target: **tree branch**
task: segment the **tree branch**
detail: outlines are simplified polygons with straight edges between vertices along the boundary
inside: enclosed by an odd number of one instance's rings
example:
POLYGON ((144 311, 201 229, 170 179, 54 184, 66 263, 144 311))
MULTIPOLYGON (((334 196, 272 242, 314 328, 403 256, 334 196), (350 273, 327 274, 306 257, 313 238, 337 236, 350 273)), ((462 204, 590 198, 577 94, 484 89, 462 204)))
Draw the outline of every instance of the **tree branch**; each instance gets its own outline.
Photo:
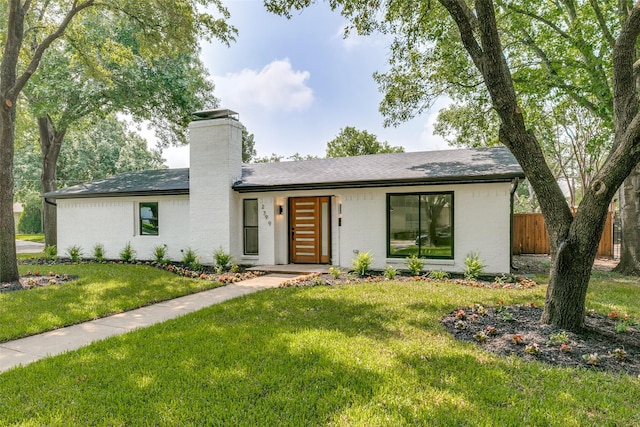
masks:
POLYGON ((612 49, 615 45, 615 39, 611 33, 607 25, 601 10, 598 0, 589 0, 590 4, 593 9, 598 21, 601 30, 603 35, 609 44, 612 49))
MULTIPOLYGON (((24 72, 16 80, 12 88, 9 89, 8 94, 8 98, 13 100, 18 93, 19 93, 35 71, 36 71, 42 56, 51 43, 62 35, 72 20, 78 13, 86 8, 93 6, 95 0, 87 0, 84 2, 79 4, 75 0, 73 6, 67 13, 63 20, 55 30, 40 43, 34 51, 32 59, 24 72)), ((25 6, 31 1, 27 0, 25 2, 25 6)))
POLYGON ((440 0, 440 3, 445 7, 456 23, 459 29, 463 44, 475 65, 482 74, 484 74, 483 52, 474 35, 474 29, 477 25, 477 21, 472 11, 469 9, 464 1, 456 0, 440 0))
MULTIPOLYGON (((638 103, 634 69, 635 58, 636 54, 635 47, 640 31, 640 0, 638 0, 634 5, 628 17, 623 23, 620 33, 616 41, 613 52, 613 63, 614 67, 613 76, 613 88, 614 114, 616 125, 616 136, 621 136, 626 132, 628 127, 634 119, 638 111, 639 104, 638 103)), ((616 145, 620 142, 616 140, 616 145)))

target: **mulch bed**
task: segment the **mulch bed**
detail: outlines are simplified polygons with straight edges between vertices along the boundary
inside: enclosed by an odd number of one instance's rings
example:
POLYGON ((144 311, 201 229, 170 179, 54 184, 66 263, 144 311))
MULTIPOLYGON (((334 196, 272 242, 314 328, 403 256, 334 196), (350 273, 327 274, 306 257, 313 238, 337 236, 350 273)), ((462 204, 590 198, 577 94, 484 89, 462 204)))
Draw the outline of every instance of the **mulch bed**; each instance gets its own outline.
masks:
POLYGON ((55 274, 50 271, 47 275, 43 275, 39 272, 32 273, 28 271, 26 274, 20 277, 18 283, 4 283, 0 284, 0 292, 30 289, 39 287, 43 287, 57 285, 73 280, 77 279, 77 276, 55 274))
MULTIPOLYGON (((26 265, 32 265, 34 269, 33 272, 28 271, 25 275, 21 276, 18 283, 0 283, 0 292, 24 290, 61 284, 77 279, 77 276, 55 274, 51 271, 46 274, 41 273, 41 269, 46 269, 48 265, 73 264, 79 264, 70 260, 58 258, 57 262, 40 258, 22 261, 21 264, 26 265)), ((254 271, 243 271, 241 268, 236 271, 226 271, 219 273, 213 267, 207 266, 202 266, 198 270, 194 270, 181 263, 158 263, 146 261, 134 261, 129 264, 152 266, 182 276, 202 280, 216 281, 224 284, 233 283, 258 277, 265 274, 264 272, 254 271)), ((102 262, 105 264, 123 264, 123 261, 116 261, 112 260, 102 262)))
POLYGON ((626 332, 616 332, 616 326, 623 322, 623 316, 612 313, 614 319, 591 312, 585 319, 585 331, 579 334, 561 330, 553 326, 542 324, 540 320, 542 309, 534 306, 500 306, 493 308, 477 306, 459 309, 443 317, 442 324, 456 339, 475 343, 484 350, 503 355, 517 355, 527 360, 536 360, 557 366, 590 369, 599 371, 620 372, 640 377, 640 331, 637 322, 630 318, 626 320, 626 332))

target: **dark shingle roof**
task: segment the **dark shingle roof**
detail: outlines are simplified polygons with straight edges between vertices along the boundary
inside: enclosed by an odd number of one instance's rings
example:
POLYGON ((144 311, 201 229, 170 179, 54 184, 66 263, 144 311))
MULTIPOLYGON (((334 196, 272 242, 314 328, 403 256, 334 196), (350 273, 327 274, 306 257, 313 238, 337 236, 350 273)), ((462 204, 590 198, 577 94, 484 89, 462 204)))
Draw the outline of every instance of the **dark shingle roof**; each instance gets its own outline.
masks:
POLYGON ((108 197, 113 196, 138 195, 145 195, 151 193, 157 195, 189 194, 189 168, 168 169, 137 171, 129 172, 79 185, 44 194, 46 198, 108 197))
MULTIPOLYGON (((318 189, 452 183, 473 182, 490 182, 507 181, 517 177, 524 178, 522 170, 511 153, 504 147, 457 149, 438 151, 382 154, 352 157, 320 159, 292 162, 243 164, 242 169, 242 179, 234 184, 233 188, 239 192, 270 191, 300 189, 318 189)), ((189 169, 162 169, 127 173, 45 194, 49 198, 108 197, 106 196, 189 194, 189 169)))
POLYGON ((240 192, 312 188, 320 189, 335 188, 364 187, 471 182, 485 182, 506 181, 517 177, 524 178, 523 171, 511 153, 504 146, 491 148, 459 149, 419 152, 381 154, 353 157, 319 159, 294 162, 243 164, 242 180, 234 184, 233 188, 240 192))

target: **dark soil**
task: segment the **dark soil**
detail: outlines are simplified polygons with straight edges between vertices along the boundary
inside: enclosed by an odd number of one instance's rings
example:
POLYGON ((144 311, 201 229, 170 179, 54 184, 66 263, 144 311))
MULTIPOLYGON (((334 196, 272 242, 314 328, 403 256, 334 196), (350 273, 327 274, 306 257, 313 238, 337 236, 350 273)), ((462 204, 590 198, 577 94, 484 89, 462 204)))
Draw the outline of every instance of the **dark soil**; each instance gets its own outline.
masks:
MULTIPOLYGON (((627 318, 617 313, 610 313, 611 318, 591 312, 585 320, 585 331, 579 334, 561 330, 553 326, 541 324, 540 320, 542 308, 527 306, 486 308, 475 306, 457 310, 444 316, 442 323, 455 338, 463 341, 474 342, 484 350, 503 355, 517 355, 527 360, 536 360, 557 366, 592 369, 597 371, 620 372, 640 378, 640 319, 627 318)), ((514 263, 518 270, 518 274, 535 274, 548 273, 550 262, 548 256, 514 256, 514 263)), ((609 271, 616 265, 616 260, 597 259, 594 265, 594 270, 609 271)))
POLYGON ((51 273, 47 275, 42 275, 38 273, 33 274, 28 272, 26 275, 20 277, 18 283, 4 283, 0 284, 0 292, 28 289, 39 287, 43 287, 57 285, 73 280, 77 279, 77 276, 62 275, 51 273))
POLYGON ((621 372, 635 376, 640 376, 640 329, 633 319, 627 319, 627 332, 616 332, 616 325, 622 322, 622 318, 615 320, 592 312, 586 319, 586 330, 579 334, 568 332, 540 322, 541 308, 529 306, 487 308, 476 306, 454 311, 443 318, 441 322, 456 339, 476 343, 484 350, 503 355, 517 355, 527 360, 536 360, 558 366, 587 368, 600 371, 621 372))

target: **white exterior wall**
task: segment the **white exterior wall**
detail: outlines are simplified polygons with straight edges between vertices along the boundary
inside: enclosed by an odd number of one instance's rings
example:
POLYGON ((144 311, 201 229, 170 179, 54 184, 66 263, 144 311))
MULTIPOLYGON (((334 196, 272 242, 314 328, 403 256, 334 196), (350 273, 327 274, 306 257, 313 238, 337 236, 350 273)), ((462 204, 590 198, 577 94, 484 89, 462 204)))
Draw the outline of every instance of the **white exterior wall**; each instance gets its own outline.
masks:
POLYGON ((61 199, 57 200, 58 222, 58 251, 60 256, 66 256, 67 249, 75 244, 83 248, 83 257, 92 257, 93 247, 100 242, 105 248, 105 256, 109 259, 119 259, 119 254, 128 241, 136 252, 136 258, 142 260, 153 260, 153 247, 167 244, 168 256, 177 261, 182 259, 181 251, 189 246, 189 196, 134 197, 118 197, 83 199, 61 199), (158 202, 159 236, 140 235, 139 224, 139 203, 158 202))
POLYGON ((242 134, 243 126, 236 120, 229 118, 218 119, 195 121, 190 123, 190 200, 189 225, 190 247, 203 256, 202 263, 210 263, 209 256, 215 249, 220 248, 236 256, 242 251, 242 234, 231 233, 242 225, 242 212, 231 185, 241 178, 242 134))
MULTIPOLYGON (((387 236, 386 197, 388 193, 453 192, 454 216, 454 259, 425 259, 425 271, 434 269, 455 272, 463 272, 465 268, 464 259, 471 252, 477 252, 485 264, 485 273, 510 273, 510 183, 494 183, 489 184, 470 184, 329 190, 295 191, 285 193, 245 193, 236 195, 241 210, 243 198, 258 199, 260 209, 265 200, 266 215, 275 220, 269 226, 261 208, 261 219, 259 225, 259 255, 255 257, 237 257, 241 263, 254 264, 288 264, 288 222, 287 201, 289 197, 331 196, 332 264, 349 268, 357 251, 372 253, 374 269, 381 269, 390 264, 402 268, 406 268, 403 258, 387 258, 387 236), (282 215, 277 214, 277 207, 281 204, 284 210, 282 215), (338 226, 341 215, 342 225, 338 226)), ((242 236, 242 224, 238 224, 235 234, 242 236)))

